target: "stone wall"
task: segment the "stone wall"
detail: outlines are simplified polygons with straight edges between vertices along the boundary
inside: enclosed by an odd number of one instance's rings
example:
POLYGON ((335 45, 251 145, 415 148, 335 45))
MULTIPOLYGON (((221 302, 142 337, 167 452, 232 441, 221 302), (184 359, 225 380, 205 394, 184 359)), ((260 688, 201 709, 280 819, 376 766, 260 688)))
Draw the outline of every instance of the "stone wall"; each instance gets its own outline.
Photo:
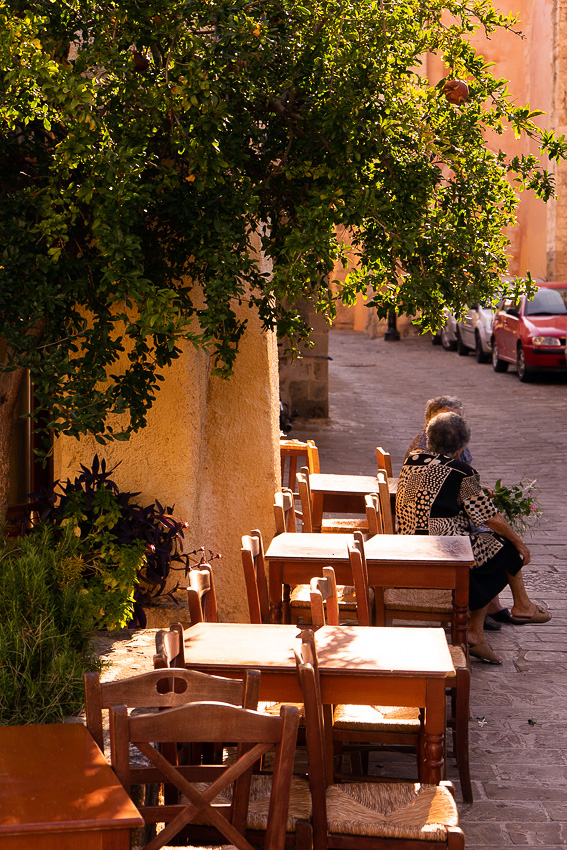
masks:
POLYGON ((314 307, 304 301, 300 306, 300 313, 312 328, 311 340, 315 344, 311 349, 305 349, 303 356, 293 361, 290 355, 280 354, 279 363, 280 398, 287 406, 290 414, 295 415, 303 419, 328 417, 329 406, 328 397, 328 340, 329 326, 322 316, 316 313, 314 307))

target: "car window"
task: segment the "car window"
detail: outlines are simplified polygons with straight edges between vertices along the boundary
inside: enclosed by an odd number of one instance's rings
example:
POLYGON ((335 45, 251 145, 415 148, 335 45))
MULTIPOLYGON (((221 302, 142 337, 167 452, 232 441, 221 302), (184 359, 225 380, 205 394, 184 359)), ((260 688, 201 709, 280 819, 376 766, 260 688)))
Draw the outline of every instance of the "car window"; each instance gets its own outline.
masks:
POLYGON ((535 295, 534 299, 526 302, 524 314, 528 316, 545 314, 556 315, 562 315, 567 314, 567 287, 560 289, 539 288, 535 295))

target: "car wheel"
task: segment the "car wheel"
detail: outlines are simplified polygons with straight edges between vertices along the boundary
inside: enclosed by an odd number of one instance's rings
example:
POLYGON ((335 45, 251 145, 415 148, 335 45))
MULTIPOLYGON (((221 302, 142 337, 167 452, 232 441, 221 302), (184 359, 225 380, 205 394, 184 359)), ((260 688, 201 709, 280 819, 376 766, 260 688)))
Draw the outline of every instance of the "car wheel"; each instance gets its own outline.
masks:
POLYGON ((505 361, 501 360, 499 357, 498 347, 496 342, 493 338, 492 347, 492 360, 493 370, 496 372, 506 372, 509 364, 505 361))
POLYGON ((456 342, 450 339, 446 330, 444 328, 441 332, 441 343, 444 350, 449 351, 454 351, 456 348, 456 342))
POLYGON ((439 331, 437 332, 432 334, 432 345, 437 346, 441 345, 441 335, 439 331))
POLYGON ((457 331, 457 347, 456 345, 458 355, 463 356, 467 356, 469 353, 469 348, 465 346, 463 342, 459 333, 457 331))
POLYGON ((516 362, 518 379, 522 382, 529 382, 532 377, 532 372, 526 364, 525 359, 525 354, 522 346, 519 342, 517 350, 517 358, 516 362))
POLYGON ((482 343, 478 332, 475 332, 475 353, 476 359, 478 363, 486 363, 490 358, 484 351, 482 347, 482 343))

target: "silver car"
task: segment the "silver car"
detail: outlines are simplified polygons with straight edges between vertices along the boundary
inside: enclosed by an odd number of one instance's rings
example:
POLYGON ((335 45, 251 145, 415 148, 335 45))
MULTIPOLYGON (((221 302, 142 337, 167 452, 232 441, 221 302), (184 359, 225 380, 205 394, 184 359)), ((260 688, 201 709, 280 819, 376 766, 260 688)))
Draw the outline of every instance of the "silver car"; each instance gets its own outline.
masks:
POLYGON ((491 358, 491 340, 494 311, 489 307, 485 307, 478 303, 472 305, 457 324, 457 342, 456 347, 459 355, 465 356, 474 350, 477 362, 481 363, 488 362, 491 358))
POLYGON ((454 351, 457 347, 457 323, 453 314, 446 308, 444 308, 445 322, 441 329, 437 333, 433 335, 432 340, 433 345, 442 345, 443 348, 448 351, 454 351))

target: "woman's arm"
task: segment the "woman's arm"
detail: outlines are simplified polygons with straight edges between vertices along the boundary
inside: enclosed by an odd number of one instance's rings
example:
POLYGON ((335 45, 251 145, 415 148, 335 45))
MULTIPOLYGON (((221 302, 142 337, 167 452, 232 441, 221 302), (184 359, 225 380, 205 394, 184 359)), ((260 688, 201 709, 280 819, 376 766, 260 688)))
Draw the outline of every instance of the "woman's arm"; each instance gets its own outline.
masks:
POLYGON ((523 541, 514 531, 501 513, 498 513, 490 519, 485 521, 485 525, 498 534, 510 541, 518 551, 523 560, 523 565, 525 566, 530 563, 531 557, 530 551, 523 541))

